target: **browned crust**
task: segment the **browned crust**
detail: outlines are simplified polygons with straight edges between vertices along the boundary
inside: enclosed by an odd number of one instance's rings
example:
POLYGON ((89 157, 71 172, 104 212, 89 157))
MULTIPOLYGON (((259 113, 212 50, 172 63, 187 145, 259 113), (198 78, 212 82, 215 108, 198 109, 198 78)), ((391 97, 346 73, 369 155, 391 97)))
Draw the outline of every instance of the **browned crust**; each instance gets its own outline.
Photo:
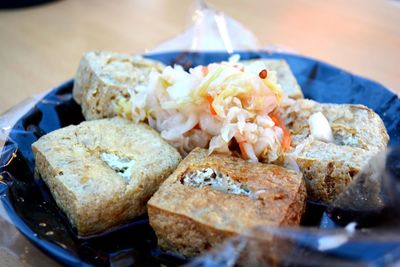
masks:
POLYGON ((306 183, 309 198, 313 200, 325 203, 330 203, 336 199, 345 189, 351 182, 353 178, 372 157, 381 151, 386 149, 389 139, 383 121, 374 111, 367 107, 362 105, 346 104, 323 104, 310 100, 295 100, 289 105, 283 106, 281 111, 283 117, 286 121, 292 133, 292 145, 295 147, 303 144, 310 134, 308 123, 309 116, 316 112, 322 112, 331 124, 335 138, 335 143, 325 143, 315 140, 311 143, 305 146, 301 151, 297 151, 294 157, 302 172, 306 183), (345 137, 353 142, 343 141, 345 137))
POLYGON ((60 174, 61 170, 57 170, 52 168, 47 161, 45 156, 37 146, 33 144, 32 149, 35 159, 35 174, 39 176, 45 182, 49 189, 56 203, 66 214, 71 223, 75 227, 77 227, 79 223, 78 218, 78 213, 77 200, 73 192, 66 187, 63 183, 58 183, 55 178, 60 174))
POLYGON ((189 217, 182 215, 170 212, 166 210, 160 209, 152 205, 148 205, 148 212, 150 224, 156 233, 158 240, 158 245, 163 249, 172 251, 176 253, 191 257, 195 256, 217 245, 222 243, 225 239, 235 235, 235 233, 203 224, 189 217))
POLYGON ((288 226, 299 225, 306 207, 307 191, 305 186, 304 179, 302 179, 302 185, 298 187, 298 191, 295 195, 295 197, 293 201, 288 207, 287 212, 286 210, 286 215, 281 223, 281 226, 288 226))
POLYGON ((86 53, 81 60, 75 78, 73 92, 73 97, 76 102, 81 105, 83 114, 86 120, 90 120, 110 117, 114 117, 118 115, 123 115, 129 118, 130 114, 125 114, 119 111, 121 103, 128 103, 130 98, 129 88, 131 88, 142 83, 141 79, 143 75, 144 80, 148 80, 150 71, 161 71, 165 67, 159 62, 132 55, 102 51, 92 51, 86 53), (114 66, 115 63, 119 63, 119 67, 114 66), (124 63, 125 67, 121 67, 124 63))
POLYGON ((360 168, 355 166, 351 166, 343 162, 333 161, 325 161, 310 159, 298 158, 297 162, 303 173, 310 199, 327 203, 331 202, 350 184, 354 177, 360 170, 360 168))
POLYGON ((207 151, 202 149, 195 149, 181 163, 176 170, 164 183, 148 203, 148 210, 150 222, 160 241, 160 245, 165 249, 174 251, 185 255, 192 256, 201 252, 222 242, 226 237, 243 233, 257 226, 293 226, 299 224, 305 208, 306 191, 304 182, 301 174, 286 170, 278 166, 258 163, 249 163, 237 158, 220 155, 207 156, 207 151), (232 179, 245 184, 251 191, 265 190, 254 197, 226 194, 207 187, 199 188, 192 188, 181 183, 181 177, 188 171, 205 168, 212 168, 230 175, 232 179))
POLYGON ((140 124, 133 124, 120 118, 115 118, 98 121, 84 122, 78 126, 71 126, 57 130, 41 138, 31 146, 34 154, 36 171, 48 186, 57 204, 65 213, 72 224, 82 236, 94 234, 125 222, 146 212, 146 203, 166 178, 171 174, 178 164, 180 157, 179 153, 161 139, 158 134, 148 126, 140 124), (136 161, 130 180, 126 180, 117 174, 100 159, 100 150, 108 151, 110 147, 117 152, 124 152, 133 157, 138 153, 141 159, 136 161), (147 148, 142 148, 143 153, 134 151, 137 146, 144 144, 144 140, 150 140, 153 144, 152 149, 164 154, 157 157, 158 153, 151 151, 147 148), (102 136, 113 140, 112 144, 102 139, 102 136), (89 141, 94 141, 90 145, 89 141))

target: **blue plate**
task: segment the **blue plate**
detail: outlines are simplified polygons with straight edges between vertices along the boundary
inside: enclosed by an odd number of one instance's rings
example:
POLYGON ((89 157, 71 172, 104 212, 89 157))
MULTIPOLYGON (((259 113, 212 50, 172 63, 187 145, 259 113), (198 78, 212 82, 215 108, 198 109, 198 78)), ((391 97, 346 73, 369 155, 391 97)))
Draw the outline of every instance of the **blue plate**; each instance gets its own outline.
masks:
MULTIPOLYGON (((54 89, 26 114, 18 120, 10 133, 0 159, 0 170, 3 180, 0 184, 0 198, 12 220, 19 230, 36 245, 63 264, 71 266, 125 266, 131 264, 137 266, 151 266, 163 264, 169 266, 179 266, 188 260, 157 249, 156 236, 149 225, 146 215, 102 234, 83 239, 78 237, 63 214, 57 207, 48 190, 41 180, 34 176, 34 160, 30 145, 41 136, 54 130, 72 124, 77 124, 84 120, 80 108, 72 98, 73 81, 71 80, 54 89)), ((311 59, 299 56, 285 54, 258 52, 241 52, 241 59, 266 58, 278 58, 287 60, 303 91, 305 97, 322 102, 363 104, 375 110, 382 118, 390 136, 390 145, 400 145, 400 98, 380 84, 352 74, 327 64, 311 59)), ((204 53, 172 52, 147 56, 169 65, 180 64, 187 68, 189 67, 228 59, 229 55, 225 53, 204 53)), ((321 207, 310 207, 307 213, 308 223, 318 225, 322 214, 321 207)))

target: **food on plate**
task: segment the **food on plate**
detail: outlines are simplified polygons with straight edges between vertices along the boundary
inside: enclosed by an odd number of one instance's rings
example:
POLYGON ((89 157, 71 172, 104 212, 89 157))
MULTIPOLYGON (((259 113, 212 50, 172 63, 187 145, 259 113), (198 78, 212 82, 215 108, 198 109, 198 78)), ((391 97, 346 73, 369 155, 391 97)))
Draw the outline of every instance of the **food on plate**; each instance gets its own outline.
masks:
POLYGON ((255 68, 271 70, 275 71, 277 74, 277 79, 279 83, 284 94, 290 98, 297 99, 304 97, 301 89, 289 66, 285 60, 281 59, 253 59, 251 60, 246 60, 240 61, 245 67, 249 66, 255 68))
POLYGON ((309 198, 327 203, 332 202, 344 189, 365 164, 377 153, 386 149, 389 138, 382 120, 375 112, 365 106, 348 104, 323 104, 310 100, 304 99, 300 100, 288 100, 280 107, 281 115, 291 134, 292 148, 287 152, 286 157, 291 157, 296 161, 302 172, 307 186, 309 198))
MULTIPOLYGON (((197 147, 207 148, 209 153, 217 152, 221 154, 239 156, 248 161, 279 164, 291 168, 299 168, 303 173, 311 199, 327 203, 332 202, 352 180, 366 162, 380 151, 386 149, 388 138, 385 127, 378 115, 368 108, 358 105, 321 104, 314 101, 304 99, 300 88, 287 63, 278 59, 261 59, 240 61, 239 55, 234 55, 227 61, 198 66, 185 70, 179 65, 163 67, 154 62, 144 71, 137 67, 137 72, 145 72, 145 82, 141 83, 129 82, 122 82, 119 91, 124 92, 126 97, 118 101, 106 99, 100 94, 96 96, 96 110, 105 107, 119 112, 103 114, 106 116, 114 116, 118 114, 136 122, 145 122, 158 131, 165 140, 179 150, 181 155, 185 155, 197 147)), ((85 90, 80 88, 99 87, 90 85, 93 79, 77 78, 74 90, 74 96, 85 90), (84 83, 78 80, 89 81, 84 83)), ((81 77, 89 77, 87 65, 88 60, 84 58, 78 72, 81 77)), ((111 69, 105 76, 113 80, 118 80, 120 72, 111 69)), ((85 56, 94 59, 104 54, 89 53, 85 56)), ((112 92, 115 87, 111 87, 104 91, 112 92)), ((93 93, 88 93, 86 99, 90 99, 93 93)), ((82 102, 84 114, 87 110, 82 102)), ((127 57, 122 54, 114 57, 127 57)))
POLYGON ((88 52, 82 58, 75 77, 73 92, 73 96, 76 102, 81 105, 82 112, 86 120, 98 119, 117 116, 122 112, 123 107, 129 103, 130 96, 129 92, 132 88, 137 87, 146 86, 149 81, 149 74, 152 72, 160 72, 164 67, 161 63, 141 57, 142 56, 116 53, 103 51, 97 52, 88 52))
POLYGON ((210 147, 210 151, 229 152, 229 145, 235 142, 239 154, 253 161, 262 161, 273 162, 282 157, 283 152, 290 144, 284 125, 280 125, 281 120, 272 113, 279 104, 283 94, 296 98, 302 97, 301 91, 285 60, 269 60, 263 59, 238 62, 239 57, 233 57, 230 61, 195 67, 187 72, 179 65, 164 68, 156 62, 126 55, 107 52, 89 52, 84 56, 78 69, 74 86, 74 98, 81 105, 85 119, 91 119, 121 115, 136 122, 145 121, 160 132, 164 138, 184 155, 196 147, 210 147), (279 77, 282 87, 276 82, 279 77))
POLYGON ((156 131, 144 124, 134 124, 122 118, 113 118, 83 122, 76 126, 72 125, 52 132, 42 137, 31 146, 35 157, 36 170, 49 188, 58 206, 64 211, 71 223, 77 230, 78 234, 83 236, 96 233, 117 225, 146 212, 146 204, 148 200, 161 184, 173 171, 181 159, 179 153, 162 139, 156 131))
POLYGON ((188 256, 194 256, 220 243, 228 237, 244 233, 248 230, 259 225, 270 226, 293 226, 299 224, 305 208, 306 190, 301 173, 288 170, 276 165, 248 162, 239 158, 215 153, 209 156, 207 150, 198 148, 190 153, 148 202, 148 212, 150 224, 155 231, 160 247, 188 256))

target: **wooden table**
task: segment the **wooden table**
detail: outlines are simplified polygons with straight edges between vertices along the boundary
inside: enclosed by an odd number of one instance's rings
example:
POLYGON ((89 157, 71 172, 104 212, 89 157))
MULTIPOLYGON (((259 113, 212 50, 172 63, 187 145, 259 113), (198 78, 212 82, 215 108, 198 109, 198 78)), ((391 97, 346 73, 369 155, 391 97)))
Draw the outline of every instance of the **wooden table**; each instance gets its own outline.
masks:
MULTIPOLYGON (((40 6, 15 10, 0 10, 0 114, 27 97, 51 88, 72 77, 82 54, 89 50, 108 50, 131 53, 140 53, 182 32, 189 24, 192 1, 172 0, 133 1, 125 0, 116 1, 98 0, 63 0, 40 6)), ((287 0, 275 1, 238 1, 210 0, 208 3, 240 21, 250 30, 254 32, 263 46, 274 44, 286 46, 302 54, 319 59, 380 82, 400 94, 400 5, 398 1, 372 0, 341 0, 331 1, 299 0, 295 2, 287 0)), ((0 259, 4 259, 3 264, 7 264, 6 259, 14 260, 4 255, 0 248, 0 259)), ((42 259, 46 257, 41 254, 42 259)))

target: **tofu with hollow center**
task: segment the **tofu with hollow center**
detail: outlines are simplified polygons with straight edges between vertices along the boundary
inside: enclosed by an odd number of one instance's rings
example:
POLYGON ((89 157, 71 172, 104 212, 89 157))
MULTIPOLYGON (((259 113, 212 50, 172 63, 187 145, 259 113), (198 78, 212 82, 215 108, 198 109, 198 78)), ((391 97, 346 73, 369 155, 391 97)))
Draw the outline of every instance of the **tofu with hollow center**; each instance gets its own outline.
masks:
POLYGON ((305 207, 306 191, 304 182, 301 174, 275 165, 258 163, 251 163, 235 157, 215 154, 208 156, 207 150, 201 149, 195 149, 181 162, 173 174, 164 182, 160 188, 148 202, 148 212, 150 223, 157 235, 159 244, 162 248, 188 256, 194 256, 222 242, 228 237, 244 233, 256 226, 290 226, 299 224, 305 207))
POLYGON ((332 203, 346 188, 360 171, 376 154, 386 149, 389 137, 382 119, 374 111, 363 105, 345 104, 332 104, 320 103, 306 99, 284 101, 280 109, 281 115, 291 133, 291 143, 293 148, 286 153, 286 157, 290 157, 297 162, 305 180, 309 198, 317 202, 332 203))
POLYGON ((164 180, 175 170, 181 158, 178 152, 161 138, 158 133, 145 124, 135 124, 121 118, 114 118, 83 122, 77 126, 72 125, 52 132, 42 137, 31 146, 35 157, 36 170, 49 188, 57 204, 67 216, 80 235, 86 235, 96 233, 129 220, 146 212, 146 203, 164 180))

